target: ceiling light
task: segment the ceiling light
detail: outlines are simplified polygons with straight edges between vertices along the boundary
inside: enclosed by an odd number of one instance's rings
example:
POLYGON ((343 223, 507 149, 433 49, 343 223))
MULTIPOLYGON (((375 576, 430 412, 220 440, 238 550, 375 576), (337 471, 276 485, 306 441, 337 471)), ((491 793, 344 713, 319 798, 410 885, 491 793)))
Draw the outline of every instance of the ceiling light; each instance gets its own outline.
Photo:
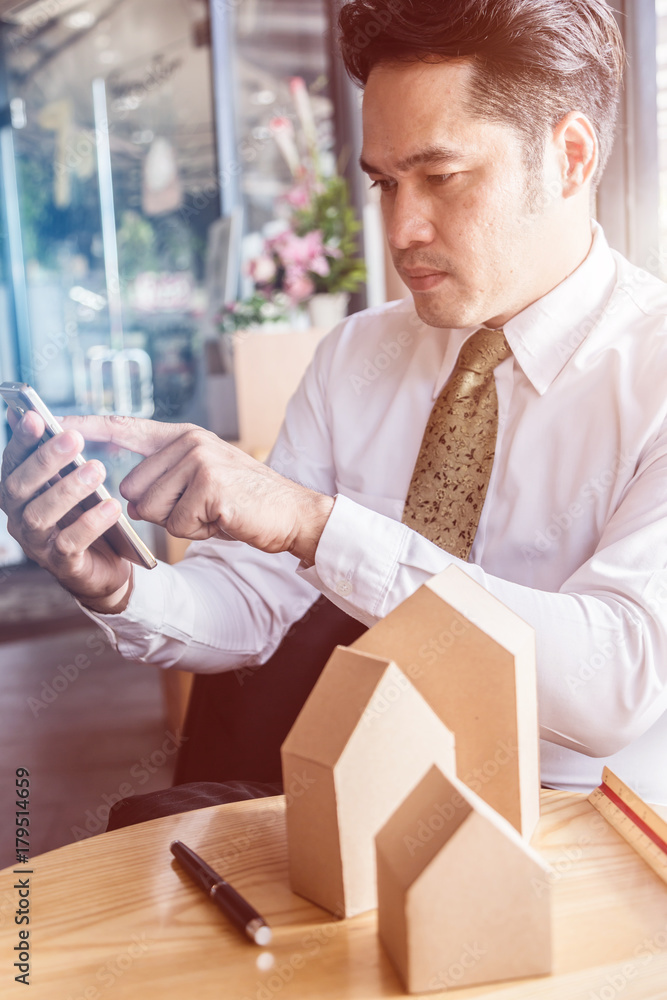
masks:
POLYGON ((69 296, 72 300, 82 305, 95 311, 100 311, 106 307, 107 301, 104 297, 92 291, 81 286, 75 286, 70 289, 69 296))
POLYGON ((82 30, 90 27, 94 24, 96 19, 92 11, 81 10, 72 12, 64 18, 64 22, 67 27, 76 30, 82 30))
POLYGON ((140 130, 132 133, 132 142, 136 144, 148 144, 152 142, 154 138, 154 131, 148 130, 140 130))
POLYGON ((59 0, 58 4, 50 0, 36 0, 32 3, 3 3, 3 19, 7 19, 14 23, 36 30, 53 19, 57 16, 63 16, 68 11, 79 6, 81 0, 59 0))
POLYGON ((115 112, 135 111, 141 105, 141 98, 135 94, 130 94, 128 95, 117 99, 113 101, 112 107, 115 112))
POLYGON ((26 108, 25 101, 19 97, 15 97, 10 102, 10 106, 11 124, 14 129, 23 129, 27 124, 26 108))
POLYGON ((275 102, 276 96, 274 92, 270 90, 263 90, 255 93, 252 97, 253 104, 262 105, 269 105, 275 102))

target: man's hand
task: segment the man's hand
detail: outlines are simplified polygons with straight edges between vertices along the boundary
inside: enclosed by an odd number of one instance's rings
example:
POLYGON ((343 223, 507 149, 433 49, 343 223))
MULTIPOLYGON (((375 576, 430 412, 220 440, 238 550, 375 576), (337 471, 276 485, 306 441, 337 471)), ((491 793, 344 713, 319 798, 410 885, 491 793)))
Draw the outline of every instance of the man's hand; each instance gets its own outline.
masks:
POLYGON ((86 440, 114 443, 146 457, 121 483, 120 492, 129 501, 128 512, 132 518, 141 518, 163 526, 174 536, 192 539, 229 536, 270 553, 288 551, 311 566, 314 562, 317 544, 333 507, 333 499, 296 484, 205 430, 189 424, 170 424, 124 417, 88 417, 65 417, 62 422, 65 428, 80 432, 86 440))
POLYGON ((8 417, 14 433, 3 454, 0 476, 0 505, 7 515, 9 531, 30 558, 51 572, 63 586, 93 609, 102 612, 120 609, 127 601, 131 587, 131 564, 116 555, 100 535, 118 520, 122 508, 117 500, 106 501, 83 513, 73 510, 78 502, 91 494, 104 480, 106 472, 101 462, 91 461, 66 475, 52 486, 47 485, 83 449, 83 441, 79 432, 71 431, 58 435, 37 447, 45 429, 43 420, 34 412, 27 412, 20 422, 10 409, 8 417))

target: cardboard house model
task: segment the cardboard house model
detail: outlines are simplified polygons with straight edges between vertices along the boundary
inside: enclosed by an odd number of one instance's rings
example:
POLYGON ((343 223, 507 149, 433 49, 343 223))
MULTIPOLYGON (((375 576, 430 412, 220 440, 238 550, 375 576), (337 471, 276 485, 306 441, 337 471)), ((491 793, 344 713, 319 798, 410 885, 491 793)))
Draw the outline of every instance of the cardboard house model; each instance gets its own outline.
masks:
POLYGON ((456 738, 457 776, 509 821, 528 840, 533 833, 539 818, 539 751, 534 630, 458 567, 452 566, 429 581, 361 637, 350 648, 391 659, 399 666, 456 738))
POLYGON ((377 834, 378 930, 383 945, 409 992, 443 991, 457 987, 546 974, 551 971, 551 912, 546 863, 530 848, 513 827, 459 781, 447 777, 433 767, 377 834))
POLYGON ((284 788, 303 789, 302 793, 286 795, 286 813, 291 889, 339 916, 350 916, 377 907, 374 836, 401 802, 434 763, 450 774, 455 775, 454 739, 445 726, 404 675, 391 661, 337 646, 281 748, 284 788))

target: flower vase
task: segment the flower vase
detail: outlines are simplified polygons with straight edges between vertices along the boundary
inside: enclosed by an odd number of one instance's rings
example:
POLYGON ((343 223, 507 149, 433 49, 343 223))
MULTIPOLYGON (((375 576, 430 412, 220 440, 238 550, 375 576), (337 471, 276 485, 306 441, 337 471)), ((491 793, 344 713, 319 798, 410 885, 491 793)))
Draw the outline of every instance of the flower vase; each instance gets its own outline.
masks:
POLYGON ((320 293, 313 296, 308 303, 308 310, 312 326, 327 331, 327 332, 346 317, 349 300, 349 294, 342 292, 337 293, 320 293))

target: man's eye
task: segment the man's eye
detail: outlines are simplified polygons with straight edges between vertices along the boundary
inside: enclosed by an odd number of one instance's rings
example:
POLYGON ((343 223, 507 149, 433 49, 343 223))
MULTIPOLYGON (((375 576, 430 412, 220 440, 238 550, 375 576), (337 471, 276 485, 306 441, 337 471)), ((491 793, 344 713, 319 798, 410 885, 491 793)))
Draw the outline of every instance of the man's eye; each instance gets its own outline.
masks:
POLYGON ((433 175, 429 176, 428 181, 436 185, 440 185, 445 184, 457 175, 454 173, 445 174, 433 175))
POLYGON ((385 180, 375 180, 371 185, 371 189, 378 189, 383 192, 387 192, 391 190, 395 185, 395 181, 385 180))

